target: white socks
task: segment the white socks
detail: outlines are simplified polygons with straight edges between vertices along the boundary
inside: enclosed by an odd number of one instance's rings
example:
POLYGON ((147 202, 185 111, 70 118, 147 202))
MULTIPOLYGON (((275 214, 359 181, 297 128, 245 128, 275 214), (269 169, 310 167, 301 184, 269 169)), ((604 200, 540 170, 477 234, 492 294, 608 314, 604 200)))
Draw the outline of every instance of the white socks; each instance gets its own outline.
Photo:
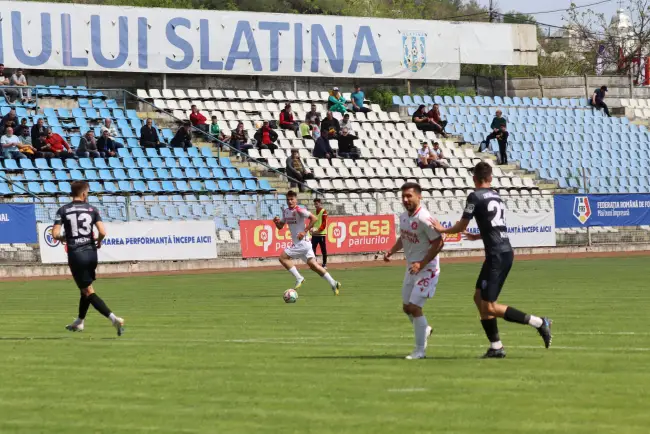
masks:
POLYGON ((336 282, 331 276, 328 272, 321 277, 324 279, 330 284, 330 286, 334 287, 336 286, 336 282))
POLYGON ((542 318, 534 316, 535 315, 530 315, 530 320, 529 318, 528 324, 535 328, 539 328, 543 325, 543 321, 542 318))
POLYGON ((501 341, 499 340, 500 341, 492 342, 490 344, 490 348, 493 349, 497 350, 503 348, 503 345, 501 341))
POLYGON ((415 342, 417 350, 424 350, 426 339, 426 331, 428 324, 425 316, 422 316, 413 318, 413 324, 415 335, 415 342))
POLYGON ((296 280, 300 280, 302 277, 295 266, 294 266, 288 270, 296 279, 296 280))
POLYGON ((114 323, 117 319, 117 317, 111 312, 108 318, 114 323))

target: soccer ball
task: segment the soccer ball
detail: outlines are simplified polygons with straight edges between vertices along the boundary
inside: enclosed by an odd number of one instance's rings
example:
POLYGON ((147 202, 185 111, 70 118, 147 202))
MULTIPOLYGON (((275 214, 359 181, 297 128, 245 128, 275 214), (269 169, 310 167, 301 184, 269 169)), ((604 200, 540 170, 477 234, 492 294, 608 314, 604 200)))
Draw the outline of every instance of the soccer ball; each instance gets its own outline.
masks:
POLYGON ((285 303, 294 303, 296 302, 298 298, 298 294, 296 290, 294 289, 288 289, 284 292, 283 297, 285 303))

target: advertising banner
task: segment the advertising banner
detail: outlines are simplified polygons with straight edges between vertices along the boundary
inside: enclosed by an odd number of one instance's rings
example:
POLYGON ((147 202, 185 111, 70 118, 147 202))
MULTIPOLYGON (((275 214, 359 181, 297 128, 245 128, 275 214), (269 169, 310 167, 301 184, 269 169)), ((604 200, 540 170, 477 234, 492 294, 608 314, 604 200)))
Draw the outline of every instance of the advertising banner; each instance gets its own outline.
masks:
MULTIPOLYGON (((217 258, 215 224, 211 221, 169 222, 152 222, 104 223, 107 235, 102 247, 98 251, 99 262, 147 261, 170 260, 207 259, 217 258)), ((39 244, 42 263, 67 263, 66 245, 52 238, 52 224, 38 224, 39 244)))
MULTIPOLYGON (((360 216, 356 217, 344 216, 332 216, 328 218, 327 233, 327 246, 328 254, 344 254, 382 251, 391 248, 396 239, 395 217, 391 215, 382 215, 380 216, 360 216)), ((278 257, 285 248, 292 244, 291 236, 287 226, 279 231, 270 220, 242 220, 240 223, 242 258, 278 257)))
MULTIPOLYGON (((552 211, 547 212, 533 213, 520 213, 508 212, 506 216, 506 222, 508 229, 508 236, 513 247, 537 247, 556 246, 555 227, 555 219, 552 211)), ((446 236, 444 250, 478 249, 483 247, 482 241, 470 241, 463 239, 460 234, 446 236)), ((444 215, 440 216, 436 216, 444 227, 450 227, 459 219, 459 215, 444 215)), ((475 233, 479 233, 475 220, 472 220, 468 228, 468 232, 475 233)))
POLYGON ((585 195, 554 195, 556 228, 568 228, 598 226, 631 226, 650 225, 650 194, 618 194, 614 195, 600 194, 589 194, 585 195))
POLYGON ((447 79, 459 79, 461 63, 508 65, 537 63, 535 25, 521 25, 415 20, 402 20, 333 16, 131 7, 78 4, 4 1, 0 23, 0 62, 11 68, 79 70, 162 73, 251 75, 447 79))
POLYGON ((37 242, 35 206, 35 204, 21 204, 13 203, 11 204, 0 204, 0 244, 19 243, 33 244, 37 242))

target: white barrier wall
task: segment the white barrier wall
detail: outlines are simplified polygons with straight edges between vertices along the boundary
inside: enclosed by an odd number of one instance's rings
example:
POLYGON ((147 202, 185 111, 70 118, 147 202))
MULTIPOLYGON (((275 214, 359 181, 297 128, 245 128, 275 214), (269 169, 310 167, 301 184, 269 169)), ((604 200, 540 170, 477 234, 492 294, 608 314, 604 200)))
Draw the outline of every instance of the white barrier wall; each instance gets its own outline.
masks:
MULTIPOLYGON (((555 227, 555 217, 553 211, 537 213, 515 213, 511 211, 506 213, 506 222, 508 229, 510 241, 513 247, 537 247, 556 246, 555 227)), ((464 239, 459 234, 446 237, 444 250, 477 249, 482 248, 482 241, 469 241, 464 239)), ((444 227, 449 227, 461 218, 460 213, 456 215, 446 215, 436 216, 444 227)), ((472 220, 468 228, 468 232, 479 233, 475 220, 472 220)))
MULTIPOLYGON (((146 261, 202 259, 217 259, 215 224, 211 221, 169 222, 154 222, 104 223, 107 233, 107 237, 104 241, 104 245, 98 251, 99 262, 146 261)), ((60 242, 52 238, 51 234, 52 224, 38 223, 39 243, 42 263, 67 263, 67 256, 65 246, 60 242)))
POLYGON ((0 23, 0 62, 11 68, 150 72, 165 73, 267 75, 442 79, 459 79, 460 63, 506 65, 537 65, 536 29, 534 25, 521 25, 413 20, 399 20, 305 15, 104 6, 56 3, 4 2, 0 23))

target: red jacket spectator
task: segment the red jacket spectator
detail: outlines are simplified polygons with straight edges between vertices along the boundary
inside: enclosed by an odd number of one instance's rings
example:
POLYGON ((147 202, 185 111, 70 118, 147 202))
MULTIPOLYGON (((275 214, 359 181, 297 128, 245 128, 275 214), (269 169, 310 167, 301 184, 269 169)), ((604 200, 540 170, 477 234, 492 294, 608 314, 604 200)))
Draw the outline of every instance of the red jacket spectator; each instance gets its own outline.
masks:
POLYGON ((206 124, 207 119, 206 118, 206 117, 199 112, 195 112, 191 113, 189 119, 193 126, 203 125, 206 124))
POLYGON ((280 126, 283 127, 287 127, 293 129, 295 126, 293 115, 292 113, 285 110, 284 110, 280 112, 280 126))
POLYGON ((55 133, 50 133, 46 138, 46 143, 50 148, 53 152, 57 153, 65 150, 70 152, 70 146, 59 134, 55 133))

